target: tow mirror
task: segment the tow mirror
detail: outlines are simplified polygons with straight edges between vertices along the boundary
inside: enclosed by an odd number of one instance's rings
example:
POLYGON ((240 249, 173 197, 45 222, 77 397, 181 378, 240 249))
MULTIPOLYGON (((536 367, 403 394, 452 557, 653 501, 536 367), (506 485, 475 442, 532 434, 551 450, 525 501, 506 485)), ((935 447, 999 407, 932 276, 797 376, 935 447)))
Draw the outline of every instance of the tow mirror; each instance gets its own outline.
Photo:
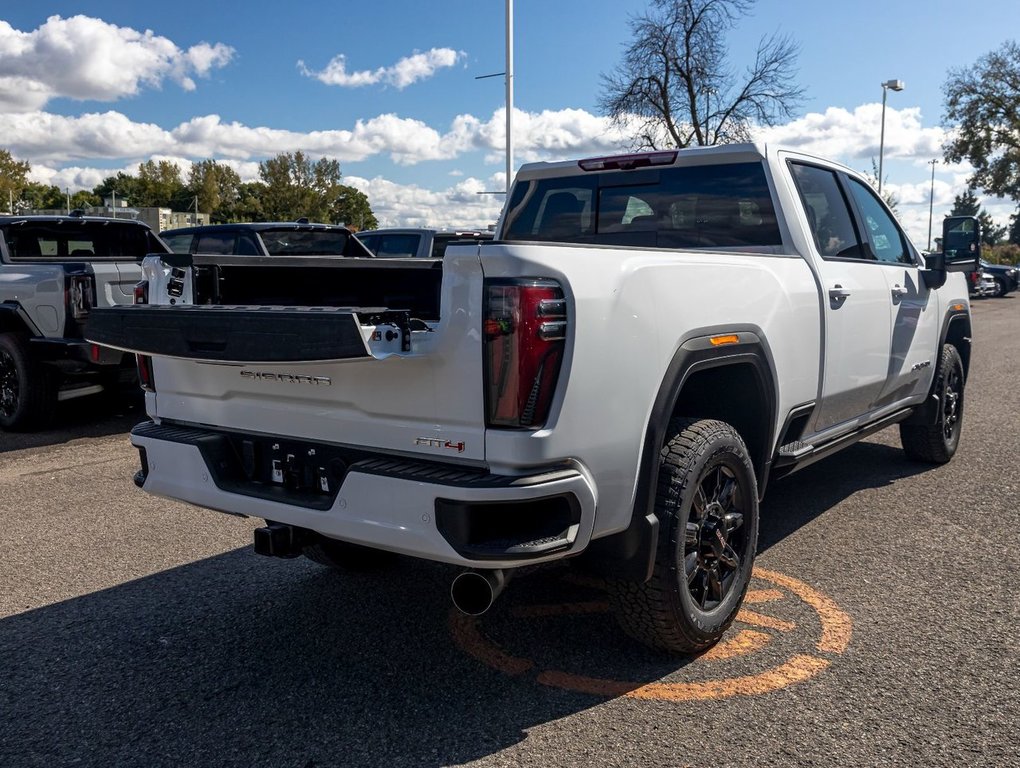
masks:
POLYGON ((942 240, 943 250, 943 268, 948 272, 969 272, 977 269, 981 255, 981 240, 980 223, 975 217, 969 216, 946 217, 943 223, 943 236, 942 240))

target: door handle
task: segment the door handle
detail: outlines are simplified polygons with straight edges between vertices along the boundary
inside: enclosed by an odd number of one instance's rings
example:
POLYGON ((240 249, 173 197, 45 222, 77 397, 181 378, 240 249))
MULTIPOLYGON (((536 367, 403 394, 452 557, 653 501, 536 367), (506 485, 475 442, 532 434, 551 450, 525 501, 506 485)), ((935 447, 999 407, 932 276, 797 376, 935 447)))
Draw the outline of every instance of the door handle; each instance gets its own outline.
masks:
POLYGON ((828 291, 830 299, 838 301, 845 299, 851 295, 851 292, 840 285, 838 283, 828 291))
POLYGON ((891 291, 894 298, 902 298, 908 295, 909 291, 908 289, 897 284, 898 285, 894 285, 891 291))

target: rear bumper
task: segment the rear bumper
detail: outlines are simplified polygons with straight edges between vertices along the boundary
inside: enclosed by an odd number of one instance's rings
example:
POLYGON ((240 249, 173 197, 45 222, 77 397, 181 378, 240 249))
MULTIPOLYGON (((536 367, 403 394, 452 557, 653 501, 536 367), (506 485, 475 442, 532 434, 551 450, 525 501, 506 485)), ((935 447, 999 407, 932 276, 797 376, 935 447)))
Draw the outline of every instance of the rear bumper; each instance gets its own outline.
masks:
POLYGON ((310 500, 307 494, 290 497, 283 486, 240 480, 224 472, 221 447, 226 435, 214 431, 146 422, 132 430, 132 444, 141 450, 143 468, 135 481, 150 493, 233 514, 255 517, 305 528, 331 538, 451 564, 489 568, 507 568, 554 560, 580 553, 590 542, 595 516, 595 491, 588 477, 576 468, 556 468, 520 477, 502 476, 457 466, 369 456, 350 463, 333 495, 310 500))

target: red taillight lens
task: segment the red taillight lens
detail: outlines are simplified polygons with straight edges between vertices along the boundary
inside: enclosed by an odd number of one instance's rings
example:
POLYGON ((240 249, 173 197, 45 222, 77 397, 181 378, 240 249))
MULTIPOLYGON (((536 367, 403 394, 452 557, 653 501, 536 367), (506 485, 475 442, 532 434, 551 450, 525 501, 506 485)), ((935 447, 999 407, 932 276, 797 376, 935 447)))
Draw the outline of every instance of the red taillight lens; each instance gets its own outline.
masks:
POLYGON ((142 389, 147 392, 155 392, 155 386, 151 356, 139 354, 136 354, 136 363, 139 382, 142 389))
POLYGON ((483 323, 487 420, 488 426, 518 428, 538 428, 543 426, 548 416, 562 361, 567 327, 566 304, 562 289, 555 281, 543 279, 522 280, 488 280, 485 284, 485 318, 483 323))
POLYGON ((133 303, 137 305, 142 304, 148 304, 148 290, 149 286, 148 281, 144 280, 139 282, 134 286, 133 293, 133 303))

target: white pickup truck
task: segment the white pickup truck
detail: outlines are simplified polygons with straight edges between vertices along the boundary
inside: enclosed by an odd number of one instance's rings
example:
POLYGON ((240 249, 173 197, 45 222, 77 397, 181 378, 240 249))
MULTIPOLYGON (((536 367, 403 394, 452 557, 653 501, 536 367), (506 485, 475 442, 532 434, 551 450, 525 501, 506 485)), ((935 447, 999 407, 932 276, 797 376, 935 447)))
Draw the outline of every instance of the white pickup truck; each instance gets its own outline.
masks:
POLYGON ((687 654, 715 643, 735 617, 749 580, 758 535, 758 503, 768 483, 896 422, 908 458, 946 463, 959 445, 971 336, 967 284, 960 273, 976 264, 976 227, 946 225, 948 251, 922 259, 881 200, 857 173, 828 161, 757 144, 526 165, 517 176, 492 243, 450 248, 444 259, 286 258, 183 255, 145 260, 144 305, 93 312, 87 331, 91 340, 138 354, 150 420, 134 428, 131 439, 142 455, 136 482, 150 493, 268 521, 254 536, 258 553, 282 556, 306 555, 335 567, 359 567, 390 551, 464 566, 451 588, 454 604, 471 614, 485 611, 515 568, 573 557, 607 577, 618 618, 628 633, 654 647, 687 654))

